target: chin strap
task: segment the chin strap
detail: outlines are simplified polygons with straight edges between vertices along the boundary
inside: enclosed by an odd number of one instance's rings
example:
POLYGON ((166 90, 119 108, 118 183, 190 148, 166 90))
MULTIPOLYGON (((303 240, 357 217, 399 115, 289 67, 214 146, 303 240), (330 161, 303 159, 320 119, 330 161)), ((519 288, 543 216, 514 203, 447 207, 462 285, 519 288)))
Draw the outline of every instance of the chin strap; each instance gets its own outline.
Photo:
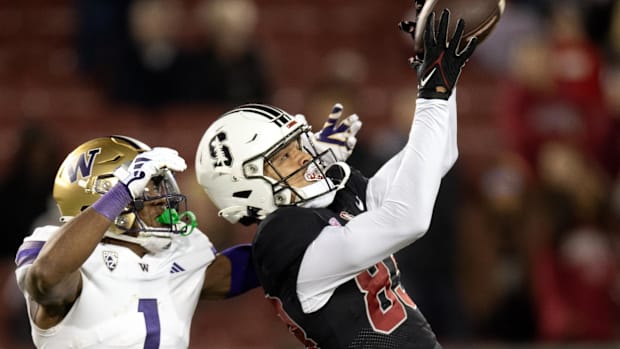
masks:
MULTIPOLYGON (((218 215, 233 224, 237 223, 241 218, 248 216, 248 208, 245 206, 238 205, 227 207, 218 211, 218 215)), ((260 219, 264 219, 264 215, 258 218, 260 219)))
POLYGON ((298 188, 297 191, 305 197, 312 198, 299 203, 299 206, 310 208, 323 208, 329 206, 333 201, 336 195, 337 189, 329 189, 335 186, 330 178, 326 178, 302 188, 298 188))
POLYGON ((163 251, 169 248, 172 241, 171 236, 164 237, 160 236, 155 236, 147 232, 139 232, 139 236, 135 237, 124 234, 118 234, 108 231, 104 235, 104 236, 112 239, 119 240, 140 245, 144 248, 150 253, 155 254, 159 252, 163 251))

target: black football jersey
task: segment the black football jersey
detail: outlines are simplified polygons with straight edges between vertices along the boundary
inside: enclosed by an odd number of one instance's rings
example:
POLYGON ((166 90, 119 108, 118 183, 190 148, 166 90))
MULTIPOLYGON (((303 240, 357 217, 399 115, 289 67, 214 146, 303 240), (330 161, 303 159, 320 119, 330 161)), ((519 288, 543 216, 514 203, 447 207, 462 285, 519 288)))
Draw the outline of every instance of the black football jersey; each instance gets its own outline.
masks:
POLYGON ((267 297, 275 307, 280 318, 285 321, 291 332, 308 348, 338 349, 345 348, 359 349, 363 348, 374 349, 390 348, 399 349, 417 348, 432 349, 441 348, 427 321, 407 294, 400 281, 400 274, 396 261, 392 256, 359 273, 356 277, 337 287, 330 299, 323 307, 313 313, 305 314, 297 296, 297 279, 302 259, 307 248, 326 225, 345 225, 354 216, 364 211, 367 180, 360 172, 353 170, 345 188, 338 192, 332 204, 327 208, 282 207, 271 214, 259 225, 253 246, 253 257, 256 270, 267 297))

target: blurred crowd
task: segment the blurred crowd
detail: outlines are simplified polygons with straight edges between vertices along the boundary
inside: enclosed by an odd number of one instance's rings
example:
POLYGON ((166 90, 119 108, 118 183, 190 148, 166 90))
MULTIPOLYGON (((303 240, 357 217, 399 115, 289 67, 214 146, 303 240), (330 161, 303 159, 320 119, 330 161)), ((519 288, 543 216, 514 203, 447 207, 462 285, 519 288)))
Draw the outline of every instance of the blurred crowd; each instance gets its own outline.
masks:
POLYGON ((111 1, 81 0, 79 4, 78 45, 80 67, 85 74, 93 77, 102 87, 105 94, 117 102, 133 104, 148 108, 154 108, 173 103, 224 103, 231 107, 249 100, 264 100, 268 98, 270 88, 258 43, 254 41, 257 23, 258 9, 252 1, 240 0, 219 0, 201 1, 190 4, 177 0, 157 0, 111 1), (192 33, 187 30, 187 21, 191 21, 192 33))
MULTIPOLYGON (((450 344, 493 343, 620 343, 620 3, 612 0, 508 0, 502 20, 473 56, 459 86, 459 137, 461 158, 443 181, 429 233, 399 254, 396 258, 403 267, 403 283, 448 349, 450 344)), ((284 10, 294 2, 258 0, 78 0, 73 3, 76 16, 74 45, 80 79, 91 81, 110 106, 129 105, 140 110, 141 118, 169 106, 202 105, 226 108, 253 101, 276 104, 303 113, 318 130, 334 103, 341 102, 347 112, 359 114, 364 124, 351 163, 369 176, 405 143, 415 104, 415 73, 405 66, 413 45, 403 37, 388 41, 403 70, 383 66, 389 53, 377 42, 369 52, 362 37, 358 48, 337 43, 321 52, 318 66, 295 66, 301 75, 313 75, 308 86, 297 86, 279 75, 289 48, 278 47, 264 22, 265 8, 284 10)), ((83 139, 65 144, 37 121, 19 123, 20 132, 1 174, 2 213, 6 216, 0 269, 3 280, 0 322, 0 348, 30 348, 29 330, 24 305, 12 279, 12 258, 23 237, 36 225, 57 219, 51 193, 55 172, 65 152, 83 139)), ((289 336, 258 293, 220 305, 199 308, 193 330, 193 347, 203 344, 213 348, 280 348, 297 347, 281 337, 289 336), (250 327, 238 327, 250 308, 265 310, 265 315, 252 315, 250 327), (237 334, 247 330, 255 339, 237 334)), ((189 172, 179 180, 206 232, 219 249, 251 238, 251 231, 222 223, 189 172)), ((302 18, 288 19, 291 35, 315 29, 302 18)), ((411 16, 409 0, 391 10, 399 16, 411 16)), ((344 2, 342 13, 357 13, 353 9, 373 2, 344 2)), ((362 23, 332 23, 343 32, 362 23)), ((216 115, 208 115, 196 127, 200 133, 216 115)), ((154 119, 149 119, 142 127, 158 127, 154 119)), ((175 147, 175 139, 166 139, 167 145, 175 147)), ((190 164, 194 156, 190 148, 187 159, 190 164)), ((316 5, 298 5, 305 10, 316 5)))

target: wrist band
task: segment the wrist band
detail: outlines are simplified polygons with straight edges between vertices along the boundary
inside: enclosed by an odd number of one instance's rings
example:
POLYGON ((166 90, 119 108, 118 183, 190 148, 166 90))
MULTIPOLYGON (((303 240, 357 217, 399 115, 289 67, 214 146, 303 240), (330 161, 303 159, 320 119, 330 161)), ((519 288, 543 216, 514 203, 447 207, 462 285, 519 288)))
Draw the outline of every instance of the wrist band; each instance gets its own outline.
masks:
POLYGON ((119 214, 123 211, 132 200, 130 193, 124 184, 118 183, 91 206, 96 211, 110 220, 110 221, 114 221, 119 214))
POLYGON ((221 254, 227 256, 229 258, 231 265, 231 282, 229 291, 225 297, 228 298, 238 295, 257 287, 261 284, 259 281, 253 267, 251 257, 251 244, 241 244, 229 248, 221 252, 221 254))

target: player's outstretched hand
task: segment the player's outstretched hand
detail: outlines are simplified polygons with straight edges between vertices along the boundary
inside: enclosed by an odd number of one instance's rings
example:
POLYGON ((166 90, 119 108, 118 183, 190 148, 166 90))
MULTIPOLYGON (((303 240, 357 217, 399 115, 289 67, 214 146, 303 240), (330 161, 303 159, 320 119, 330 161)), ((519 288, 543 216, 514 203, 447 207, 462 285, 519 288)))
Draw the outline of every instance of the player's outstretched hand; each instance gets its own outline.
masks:
POLYGON ((357 114, 350 115, 340 122, 339 121, 343 111, 343 106, 337 102, 333 107, 328 117, 321 130, 314 134, 314 143, 320 153, 330 148, 333 151, 337 161, 346 161, 351 154, 357 142, 356 134, 361 130, 362 123, 357 114))
POLYGON ((184 171, 187 167, 185 160, 179 156, 177 151, 173 149, 164 147, 156 147, 149 151, 138 154, 134 160, 132 161, 127 169, 120 167, 113 173, 128 189, 134 199, 142 196, 145 188, 150 179, 155 176, 161 175, 163 170, 167 169, 178 172, 184 171))
POLYGON ((464 66, 476 48, 477 42, 477 37, 472 37, 464 48, 459 52, 457 52, 464 30, 464 22, 461 18, 457 22, 455 33, 449 41, 447 41, 450 12, 446 8, 442 13, 440 21, 439 28, 435 31, 435 14, 431 13, 428 18, 425 28, 424 35, 424 57, 422 63, 417 67, 418 79, 418 97, 428 99, 441 99, 448 100, 464 66))

